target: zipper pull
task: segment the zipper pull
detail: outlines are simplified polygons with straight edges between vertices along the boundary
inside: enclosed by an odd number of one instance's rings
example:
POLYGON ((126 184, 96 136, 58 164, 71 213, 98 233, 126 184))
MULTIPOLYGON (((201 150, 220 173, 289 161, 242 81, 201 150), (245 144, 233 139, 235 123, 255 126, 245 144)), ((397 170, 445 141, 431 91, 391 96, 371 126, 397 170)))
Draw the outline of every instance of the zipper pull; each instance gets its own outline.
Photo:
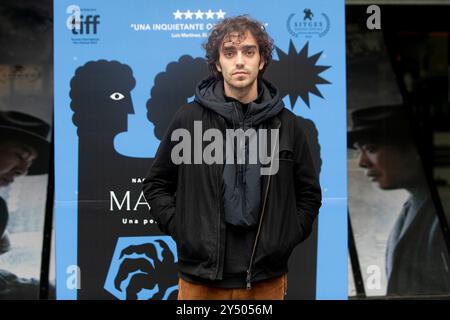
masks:
POLYGON ((250 270, 247 270, 246 285, 247 290, 250 290, 251 288, 251 275, 250 270))

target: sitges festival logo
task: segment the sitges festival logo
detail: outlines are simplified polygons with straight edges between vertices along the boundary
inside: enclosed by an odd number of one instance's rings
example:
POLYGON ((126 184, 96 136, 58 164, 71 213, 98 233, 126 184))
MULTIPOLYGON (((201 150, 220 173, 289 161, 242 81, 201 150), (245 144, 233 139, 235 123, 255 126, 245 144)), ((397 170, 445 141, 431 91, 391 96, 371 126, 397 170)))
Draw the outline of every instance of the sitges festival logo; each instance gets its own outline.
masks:
POLYGON ((71 5, 67 7, 66 12, 69 15, 66 20, 66 26, 71 32, 73 36, 72 41, 76 44, 94 44, 98 42, 98 38, 95 38, 98 32, 100 23, 100 15, 95 13, 98 10, 91 8, 85 8, 81 9, 78 5, 71 5))
POLYGON ((309 8, 304 8, 303 12, 297 13, 291 13, 288 18, 286 23, 288 31, 293 37, 297 37, 301 35, 310 38, 314 36, 323 37, 329 32, 330 28, 330 20, 327 14, 318 12, 309 8))

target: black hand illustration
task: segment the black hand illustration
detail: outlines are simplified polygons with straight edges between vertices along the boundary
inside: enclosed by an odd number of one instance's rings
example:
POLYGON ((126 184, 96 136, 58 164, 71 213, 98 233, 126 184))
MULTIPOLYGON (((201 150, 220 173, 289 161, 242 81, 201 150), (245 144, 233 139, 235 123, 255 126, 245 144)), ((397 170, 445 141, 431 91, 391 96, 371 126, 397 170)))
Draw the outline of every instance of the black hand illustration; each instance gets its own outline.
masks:
POLYGON ((163 250, 162 253, 162 262, 157 257, 157 252, 154 244, 150 243, 139 245, 131 245, 121 251, 120 258, 134 254, 140 254, 146 256, 154 261, 154 267, 146 258, 125 258, 122 262, 114 281, 115 288, 119 290, 122 283, 132 273, 138 271, 144 272, 133 275, 126 289, 126 296, 127 300, 136 300, 139 292, 143 289, 151 289, 158 285, 159 291, 150 299, 155 300, 159 300, 163 298, 167 289, 177 284, 174 276, 177 272, 177 267, 175 262, 175 258, 167 244, 161 240, 156 240, 163 250))

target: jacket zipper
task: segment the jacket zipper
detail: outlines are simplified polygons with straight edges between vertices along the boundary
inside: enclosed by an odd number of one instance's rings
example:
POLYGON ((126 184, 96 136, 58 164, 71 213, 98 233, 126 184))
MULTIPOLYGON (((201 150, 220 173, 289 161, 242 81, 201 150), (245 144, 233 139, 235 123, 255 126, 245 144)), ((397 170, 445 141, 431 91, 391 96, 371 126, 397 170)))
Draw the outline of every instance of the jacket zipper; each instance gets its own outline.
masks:
MULTIPOLYGON (((241 186, 244 187, 243 198, 243 206, 242 211, 245 216, 246 213, 246 193, 245 188, 246 188, 244 180, 245 174, 245 173, 247 166, 246 162, 250 161, 247 157, 245 136, 244 138, 243 152, 244 154, 244 164, 238 164, 238 167, 240 172, 239 177, 241 186)), ((246 131, 245 124, 245 119, 244 117, 243 124, 243 129, 244 133, 246 131)))
MULTIPOLYGON (((253 264, 253 261, 256 250, 257 245, 259 238, 260 233, 265 212, 265 208, 267 200, 268 192, 271 180, 271 174, 269 174, 268 179, 267 185, 264 194, 263 203, 261 211, 261 215, 257 232, 253 247, 252 253, 250 261, 249 268, 247 269, 246 286, 247 290, 251 290, 251 280, 253 264)), ((276 146, 272 150, 272 152, 270 166, 272 167, 274 157, 275 153, 276 146)), ((279 134, 278 130, 277 130, 276 135, 277 133, 277 139, 275 140, 275 144, 279 143, 278 142, 278 134, 279 134)), ((281 124, 281 122, 277 125, 276 129, 280 128, 281 124)))
MULTIPOLYGON (((218 192, 218 202, 219 212, 218 223, 217 242, 217 256, 215 278, 217 278, 219 273, 221 260, 220 244, 221 240, 220 234, 221 232, 221 220, 222 214, 220 190, 220 180, 219 180, 217 188, 218 192)), ((218 170, 219 172, 220 174, 220 170, 218 170)))
MULTIPOLYGON (((217 259, 216 263, 215 278, 217 279, 219 273, 221 260, 221 256, 220 245, 221 239, 220 235, 221 231, 222 207, 221 182, 222 174, 220 170, 220 165, 217 165, 217 169, 218 173, 217 174, 218 178, 216 179, 217 181, 217 193, 219 214, 218 221, 217 243, 217 255, 216 253, 217 259)), ((220 117, 219 118, 219 122, 223 125, 225 126, 224 120, 220 117)))

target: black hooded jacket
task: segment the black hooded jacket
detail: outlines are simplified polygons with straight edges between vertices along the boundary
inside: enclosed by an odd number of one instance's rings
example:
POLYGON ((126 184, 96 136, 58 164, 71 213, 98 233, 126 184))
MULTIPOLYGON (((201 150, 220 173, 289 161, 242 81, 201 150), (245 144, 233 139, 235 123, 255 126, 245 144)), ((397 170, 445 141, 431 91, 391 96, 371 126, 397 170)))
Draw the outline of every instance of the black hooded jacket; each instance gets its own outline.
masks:
MULTIPOLYGON (((264 80, 259 82, 258 95, 257 99, 246 106, 245 115, 242 105, 239 101, 225 96, 223 81, 218 81, 214 78, 208 78, 200 83, 196 90, 195 101, 205 108, 211 110, 225 119, 227 129, 242 129, 244 132, 252 128, 255 136, 246 139, 242 149, 246 160, 243 164, 237 163, 237 141, 234 149, 234 153, 230 155, 225 152, 226 156, 235 158, 231 164, 224 159, 223 179, 224 185, 224 217, 226 222, 232 225, 240 227, 252 227, 257 225, 260 208, 260 163, 249 163, 248 159, 249 149, 248 145, 250 140, 258 141, 258 129, 264 129, 263 122, 268 121, 284 109, 284 105, 278 94, 278 90, 269 82, 264 80)), ((225 141, 230 144, 231 138, 225 141)))
MULTIPOLYGON (((267 81, 261 81, 259 98, 254 102, 249 104, 245 115, 235 102, 223 97, 223 82, 209 78, 198 85, 195 101, 180 107, 160 144, 151 169, 144 182, 144 195, 151 208, 151 213, 164 233, 172 236, 177 244, 179 273, 214 283, 225 279, 224 271, 228 230, 234 226, 249 227, 252 243, 248 266, 245 274, 247 286, 254 282, 286 273, 288 259, 293 249, 309 235, 321 204, 321 190, 304 133, 296 116, 285 108, 276 88, 267 81), (191 137, 195 136, 194 121, 201 121, 203 132, 211 128, 219 129, 224 137, 227 128, 278 129, 278 155, 279 169, 275 175, 259 175, 259 165, 233 165, 228 168, 223 163, 203 164, 174 163, 171 157, 172 149, 179 142, 170 140, 175 129, 187 129, 191 137), (231 180, 232 186, 227 187, 228 175, 235 176, 240 181, 246 180, 243 185, 231 180), (235 190, 250 197, 233 199, 235 190), (225 211, 230 206, 239 209, 233 218, 233 210, 225 211), (255 218, 256 225, 251 221, 255 218)), ((203 150, 211 142, 203 141, 203 150)))

